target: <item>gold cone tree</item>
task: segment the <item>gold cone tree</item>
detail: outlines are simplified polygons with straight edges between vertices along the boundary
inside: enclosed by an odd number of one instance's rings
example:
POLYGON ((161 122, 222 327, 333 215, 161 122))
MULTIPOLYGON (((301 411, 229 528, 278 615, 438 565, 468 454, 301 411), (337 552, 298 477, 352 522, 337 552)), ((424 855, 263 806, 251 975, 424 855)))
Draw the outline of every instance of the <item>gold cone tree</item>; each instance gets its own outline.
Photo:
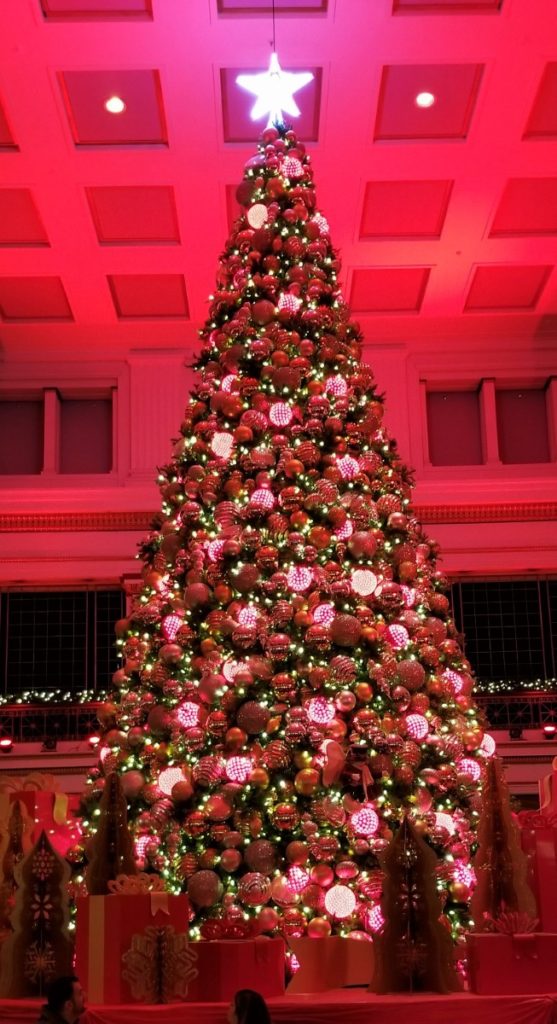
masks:
POLYGON ((162 508, 141 548, 144 586, 128 618, 116 625, 123 663, 114 679, 117 693, 101 714, 104 730, 101 763, 88 782, 90 823, 108 771, 120 773, 140 868, 162 874, 170 891, 188 890, 193 910, 192 935, 208 937, 257 931, 315 935, 374 931, 382 888, 378 858, 407 813, 436 853, 439 893, 454 936, 465 923, 473 878, 469 857, 474 835, 480 762, 487 752, 480 718, 472 700, 470 667, 459 645, 434 547, 411 510, 411 478, 383 424, 384 399, 375 390, 372 370, 360 361, 362 336, 338 289, 339 260, 316 200, 311 159, 293 131, 275 128, 264 131, 257 154, 248 161, 237 195, 244 211, 233 227, 219 262, 216 289, 202 335, 197 378, 169 463, 159 471, 162 508))

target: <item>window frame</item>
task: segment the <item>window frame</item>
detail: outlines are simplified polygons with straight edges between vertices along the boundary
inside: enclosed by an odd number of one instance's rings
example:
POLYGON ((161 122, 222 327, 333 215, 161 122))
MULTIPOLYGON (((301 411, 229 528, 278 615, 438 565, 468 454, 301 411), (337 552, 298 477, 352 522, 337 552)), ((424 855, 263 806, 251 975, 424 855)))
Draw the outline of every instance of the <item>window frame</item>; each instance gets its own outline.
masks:
POLYGON ((0 478, 0 490, 67 489, 117 486, 122 484, 129 473, 130 461, 130 446, 124 413, 130 402, 129 368, 125 362, 110 362, 33 364, 28 375, 22 376, 22 363, 15 367, 7 366, 0 385, 0 400, 20 400, 42 397, 44 402, 43 469, 38 474, 3 474, 0 478), (112 397, 112 469, 106 473, 60 473, 60 419, 59 410, 60 398, 92 399, 112 397))

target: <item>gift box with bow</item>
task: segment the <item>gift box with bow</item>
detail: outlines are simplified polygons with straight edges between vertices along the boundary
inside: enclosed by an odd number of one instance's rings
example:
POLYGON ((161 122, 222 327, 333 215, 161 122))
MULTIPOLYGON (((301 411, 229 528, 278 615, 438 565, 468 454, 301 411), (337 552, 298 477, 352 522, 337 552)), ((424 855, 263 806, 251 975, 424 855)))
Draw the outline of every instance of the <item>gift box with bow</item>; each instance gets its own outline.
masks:
POLYGON ((26 850, 36 843, 42 831, 46 833, 51 844, 60 856, 65 856, 69 847, 80 840, 79 799, 77 794, 67 794, 59 791, 57 778, 49 774, 34 772, 24 778, 6 777, 0 785, 0 860, 3 851, 2 841, 6 836, 10 814, 14 803, 19 802, 24 818, 24 834, 26 842, 26 850))
POLYGON ((188 939, 189 901, 186 895, 171 895, 158 889, 143 891, 137 879, 131 878, 128 885, 121 879, 111 886, 113 890, 108 896, 85 896, 76 898, 77 919, 76 934, 76 969, 91 1004, 152 1003, 178 1001, 187 997, 189 984, 196 971, 188 939))
POLYGON ((228 1002, 239 988, 254 988, 266 997, 283 994, 284 990, 284 942, 280 939, 238 939, 192 942, 188 940, 189 901, 186 895, 173 896, 157 889, 141 893, 142 877, 121 879, 111 884, 112 893, 107 896, 77 897, 76 969, 91 1004, 153 1003, 178 1001, 199 1002, 228 1002))

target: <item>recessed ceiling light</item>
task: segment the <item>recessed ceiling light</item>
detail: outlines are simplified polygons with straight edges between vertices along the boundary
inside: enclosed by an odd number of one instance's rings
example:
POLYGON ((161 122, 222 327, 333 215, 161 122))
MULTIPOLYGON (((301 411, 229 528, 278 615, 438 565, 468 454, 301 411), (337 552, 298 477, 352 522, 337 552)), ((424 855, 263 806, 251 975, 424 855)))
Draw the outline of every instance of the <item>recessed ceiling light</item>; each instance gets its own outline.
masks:
POLYGON ((415 99, 415 104, 422 108, 427 108, 432 106, 435 102, 436 97, 433 93, 426 91, 418 93, 415 99))
POLYGON ((126 105, 122 99, 118 96, 114 95, 107 99, 104 105, 107 111, 113 114, 120 114, 126 109, 126 105))

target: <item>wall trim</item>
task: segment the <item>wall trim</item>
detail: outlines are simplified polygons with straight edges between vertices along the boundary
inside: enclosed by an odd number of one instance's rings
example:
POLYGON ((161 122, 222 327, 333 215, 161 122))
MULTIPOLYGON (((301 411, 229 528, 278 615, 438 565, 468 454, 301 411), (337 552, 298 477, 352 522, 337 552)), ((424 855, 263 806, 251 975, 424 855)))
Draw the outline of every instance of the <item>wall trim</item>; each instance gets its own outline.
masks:
MULTIPOLYGON (((48 532, 95 532, 100 531, 125 532, 148 531, 155 511, 49 512, 13 513, 0 513, 0 532, 9 533, 48 532)), ((459 503, 451 504, 416 504, 412 512, 424 523, 472 523, 550 521, 557 519, 557 502, 543 502, 459 503)))

